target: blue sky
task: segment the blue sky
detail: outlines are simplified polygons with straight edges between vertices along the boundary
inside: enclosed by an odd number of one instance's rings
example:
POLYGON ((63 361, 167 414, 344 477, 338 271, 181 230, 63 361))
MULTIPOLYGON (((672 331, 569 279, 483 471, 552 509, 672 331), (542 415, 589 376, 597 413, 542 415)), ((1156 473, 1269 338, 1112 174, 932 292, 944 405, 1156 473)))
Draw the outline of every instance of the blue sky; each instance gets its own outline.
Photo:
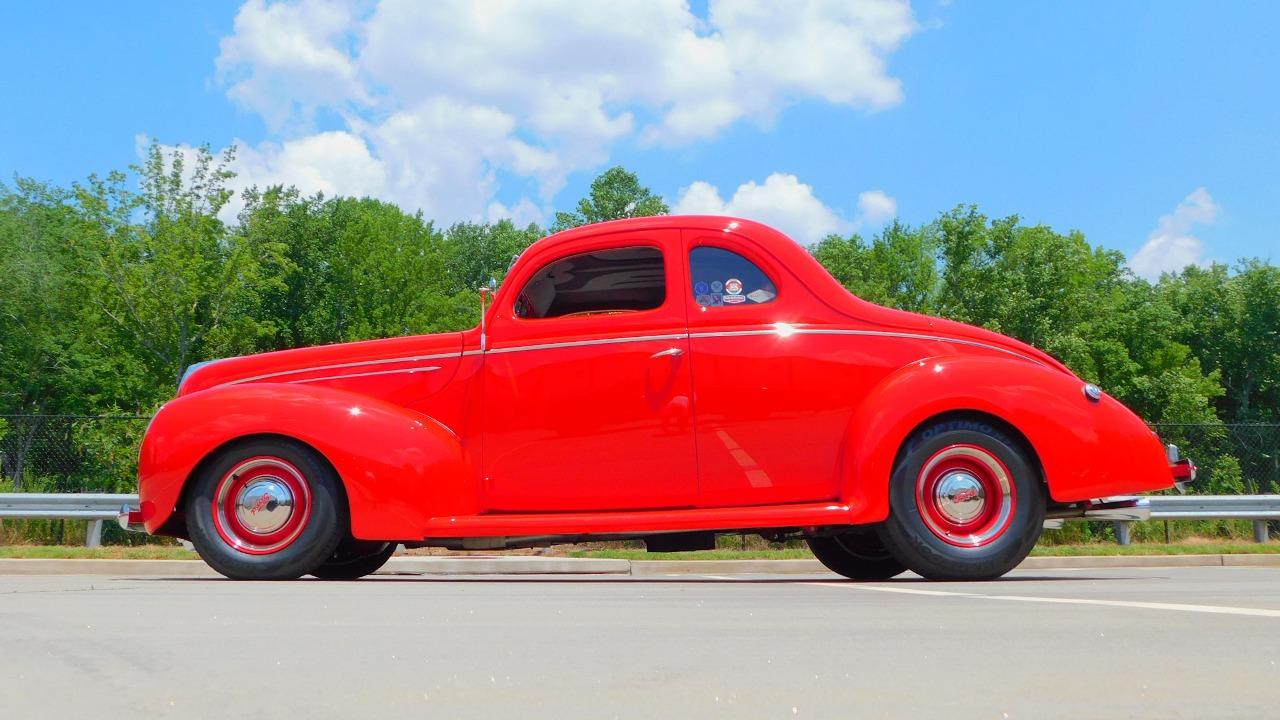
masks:
POLYGON ((277 5, 253 0, 248 3, 3 3, 0 20, 10 37, 0 48, 6 111, 0 114, 0 174, 65 183, 136 161, 139 135, 173 146, 240 144, 244 182, 292 182, 310 190, 372 194, 445 220, 494 218, 543 219, 579 198, 596 172, 622 163, 679 209, 744 213, 773 223, 806 242, 827 231, 873 233, 892 215, 920 224, 959 203, 975 203, 989 215, 1018 214, 1133 255, 1152 245, 1135 267, 1148 275, 1184 263, 1258 256, 1280 259, 1280 42, 1280 2, 918 2, 908 8, 889 2, 864 6, 780 4, 789 17, 758 17, 727 5, 646 3, 601 14, 603 4, 543 6, 518 18, 487 18, 484 6, 383 2, 277 5))

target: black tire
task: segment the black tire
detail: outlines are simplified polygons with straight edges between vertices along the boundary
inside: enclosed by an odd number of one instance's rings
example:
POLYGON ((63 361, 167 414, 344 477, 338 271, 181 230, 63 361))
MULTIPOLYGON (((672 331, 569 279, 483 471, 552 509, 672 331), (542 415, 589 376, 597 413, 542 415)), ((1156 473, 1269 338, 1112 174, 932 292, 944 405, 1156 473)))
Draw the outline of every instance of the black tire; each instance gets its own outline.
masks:
POLYGON ((891 477, 889 490, 890 516, 878 529, 886 548, 910 569, 930 580, 986 580, 1000 577, 1018 565, 1027 556, 1042 532, 1046 508, 1046 492, 1031 450, 998 427, 980 419, 953 419, 929 426, 909 438, 891 477), (990 516, 990 525, 976 525, 971 528, 952 522, 955 514, 979 511, 975 524, 990 516), (983 487, 984 494, 974 494, 971 486, 985 480, 994 484, 994 492, 983 487), (948 479, 955 482, 953 493, 944 491, 948 479), (1008 512, 1001 511, 1004 497, 1010 498, 1008 512))
POLYGON ((382 567, 394 553, 397 547, 396 543, 372 541, 361 541, 348 538, 339 544, 333 555, 318 567, 312 570, 310 574, 323 580, 354 580, 373 573, 382 567))
POLYGON ((198 553, 214 570, 233 580, 274 580, 295 579, 309 573, 332 556, 341 539, 347 535, 347 510, 340 478, 319 454, 301 443, 281 438, 265 438, 239 443, 220 452, 195 475, 185 506, 188 534, 198 553), (255 518, 261 508, 272 514, 285 507, 285 539, 254 547, 259 538, 247 531, 241 511, 226 512, 226 502, 214 505, 221 489, 230 497, 249 497, 260 486, 237 485, 252 475, 252 482, 267 483, 277 480, 293 489, 292 502, 267 502, 268 492, 261 493, 262 504, 249 509, 255 518), (265 467, 244 469, 256 463, 265 463, 265 467))
POLYGON ((849 579, 866 581, 885 580, 900 574, 908 568, 890 553, 872 527, 863 527, 830 536, 812 536, 805 538, 815 557, 828 569, 849 579))

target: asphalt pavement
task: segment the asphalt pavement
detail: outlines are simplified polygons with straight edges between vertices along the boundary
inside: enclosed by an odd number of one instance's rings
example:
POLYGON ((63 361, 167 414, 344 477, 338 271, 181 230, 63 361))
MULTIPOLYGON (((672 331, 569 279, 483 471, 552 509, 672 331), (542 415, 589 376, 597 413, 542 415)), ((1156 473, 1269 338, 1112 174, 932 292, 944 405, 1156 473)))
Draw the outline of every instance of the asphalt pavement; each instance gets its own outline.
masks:
POLYGON ((999 582, 934 584, 909 577, 885 583, 854 584, 832 575, 524 576, 381 576, 353 582, 242 583, 204 577, 0 576, 0 716, 26 719, 69 716, 191 718, 803 718, 1259 718, 1280 716, 1280 567, 1191 567, 1019 570, 999 582))

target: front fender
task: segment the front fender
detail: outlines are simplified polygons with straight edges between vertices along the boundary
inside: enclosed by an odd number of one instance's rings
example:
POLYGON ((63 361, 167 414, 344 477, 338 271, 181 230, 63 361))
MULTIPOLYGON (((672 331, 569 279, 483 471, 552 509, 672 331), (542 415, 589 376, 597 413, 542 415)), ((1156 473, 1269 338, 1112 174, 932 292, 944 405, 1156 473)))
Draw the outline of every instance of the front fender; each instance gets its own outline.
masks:
POLYGON ((1026 437, 1038 457, 1051 498, 1059 502, 1072 502, 1113 495, 1166 489, 1173 484, 1164 450, 1155 433, 1121 403, 1106 395, 1096 403, 1084 397, 1081 380, 1058 370, 1022 360, 972 356, 947 356, 918 361, 897 370, 876 386, 854 413, 848 429, 844 496, 857 523, 879 522, 888 516, 888 483, 899 448, 913 431, 931 418, 950 413, 975 412, 999 418, 1026 437))
POLYGON ((162 407, 148 429, 141 448, 139 489, 143 522, 148 532, 157 532, 178 512, 182 490, 200 462, 226 443, 247 436, 269 434, 288 436, 312 446, 332 464, 343 482, 349 503, 352 534, 361 539, 405 540, 421 538, 429 515, 471 514, 478 510, 475 473, 467 453, 451 430, 424 414, 362 395, 323 387, 263 383, 221 386, 178 398, 162 407))

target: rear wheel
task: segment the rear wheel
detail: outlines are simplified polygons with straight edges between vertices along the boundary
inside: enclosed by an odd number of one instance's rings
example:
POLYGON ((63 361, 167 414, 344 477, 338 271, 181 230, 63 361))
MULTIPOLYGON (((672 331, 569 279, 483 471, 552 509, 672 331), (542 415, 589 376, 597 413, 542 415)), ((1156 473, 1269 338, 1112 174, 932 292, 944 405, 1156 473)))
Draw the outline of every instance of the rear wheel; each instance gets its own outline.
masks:
POLYGON ((396 543, 356 540, 348 538, 341 543, 331 557, 310 573, 317 578, 329 580, 351 580, 360 578, 373 573, 382 567, 394 553, 397 547, 396 543))
POLYGON ((808 544, 815 557, 829 570, 854 580, 885 580, 904 572, 907 568, 889 552, 872 527, 864 527, 829 536, 813 536, 806 538, 808 544))
POLYGON ((886 548, 910 569, 932 580, 984 580, 1001 576, 1023 561, 1041 534, 1046 506, 1045 490, 1029 449, 996 427, 980 420, 951 420, 923 429, 911 438, 890 479, 890 517, 879 528, 886 548))
POLYGON ((330 557, 346 532, 346 508, 337 474, 314 450, 288 439, 268 438, 241 443, 224 450, 203 468, 196 478, 186 503, 186 519, 191 541, 203 559, 218 572, 232 579, 264 580, 293 579, 310 572, 330 557))

